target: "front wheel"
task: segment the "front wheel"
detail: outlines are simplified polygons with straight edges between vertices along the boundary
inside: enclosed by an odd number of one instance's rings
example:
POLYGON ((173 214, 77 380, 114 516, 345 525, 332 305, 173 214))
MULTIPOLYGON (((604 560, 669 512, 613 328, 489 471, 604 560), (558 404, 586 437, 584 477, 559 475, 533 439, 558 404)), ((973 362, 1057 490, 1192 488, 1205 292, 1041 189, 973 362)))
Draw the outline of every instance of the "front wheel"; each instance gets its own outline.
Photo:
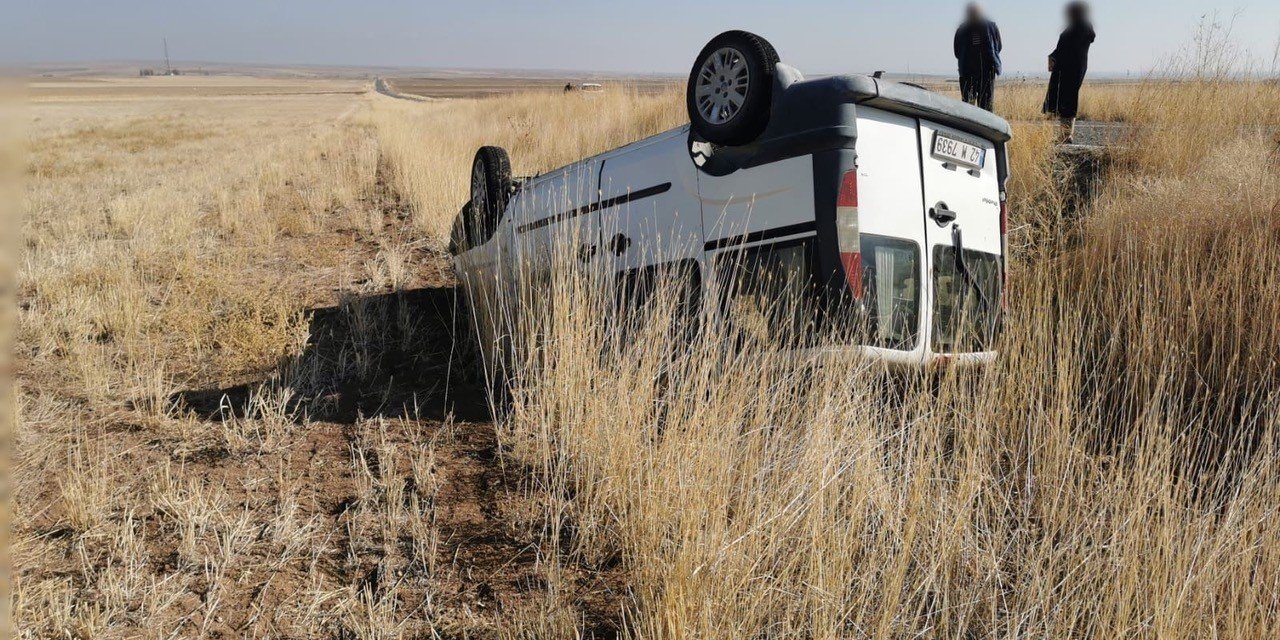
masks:
POLYGON ((734 146, 748 143, 760 135, 768 124, 776 66, 780 59, 772 45, 759 36, 743 31, 728 31, 713 38, 703 49, 696 59, 690 73, 686 94, 687 108, 693 130, 704 139, 715 144, 734 146))

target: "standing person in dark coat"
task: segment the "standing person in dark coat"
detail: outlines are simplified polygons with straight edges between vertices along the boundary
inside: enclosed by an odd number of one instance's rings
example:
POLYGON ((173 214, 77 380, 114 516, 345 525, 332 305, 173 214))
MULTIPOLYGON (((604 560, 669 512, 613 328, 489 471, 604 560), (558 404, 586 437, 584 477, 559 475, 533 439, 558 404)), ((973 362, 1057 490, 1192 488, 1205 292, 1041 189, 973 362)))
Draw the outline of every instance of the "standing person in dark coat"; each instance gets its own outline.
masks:
POLYGON ((1090 18, 1089 4, 1080 0, 1068 4, 1066 10, 1067 26, 1060 36, 1056 49, 1049 55, 1048 64, 1051 78, 1043 109, 1045 113, 1055 115, 1061 120, 1063 142, 1073 143, 1075 121, 1078 111, 1079 93, 1087 71, 1089 49, 1096 37, 1090 18))
POLYGON ((958 63, 961 93, 964 100, 989 111, 993 110, 995 79, 1002 71, 1000 55, 1002 44, 1000 33, 995 23, 987 18, 980 3, 972 1, 966 8, 964 21, 957 30, 953 42, 954 53, 958 63))

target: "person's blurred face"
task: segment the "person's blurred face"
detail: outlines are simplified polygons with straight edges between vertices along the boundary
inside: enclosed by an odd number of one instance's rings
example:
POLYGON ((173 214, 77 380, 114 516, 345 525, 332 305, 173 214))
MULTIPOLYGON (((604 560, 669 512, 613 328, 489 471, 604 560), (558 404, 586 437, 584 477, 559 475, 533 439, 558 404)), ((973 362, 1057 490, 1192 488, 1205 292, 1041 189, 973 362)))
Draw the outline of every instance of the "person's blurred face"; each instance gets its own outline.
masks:
POLYGON ((980 20, 983 18, 984 14, 983 8, 980 3, 972 2, 967 5, 965 12, 966 20, 970 22, 975 22, 980 20))
POLYGON ((1072 23, 1081 22, 1087 20, 1089 12, 1088 4, 1081 2, 1072 2, 1067 5, 1065 12, 1068 23, 1072 23))

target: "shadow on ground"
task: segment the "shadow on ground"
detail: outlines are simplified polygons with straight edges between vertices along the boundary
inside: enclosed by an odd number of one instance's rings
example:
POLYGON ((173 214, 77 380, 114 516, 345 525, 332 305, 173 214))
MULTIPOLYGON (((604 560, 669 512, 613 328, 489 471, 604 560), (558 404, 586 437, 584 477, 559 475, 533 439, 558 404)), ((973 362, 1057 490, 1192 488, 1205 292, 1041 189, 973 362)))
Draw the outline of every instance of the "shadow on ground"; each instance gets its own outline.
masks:
MULTIPOLYGON (((311 311, 308 320, 309 338, 302 353, 283 362, 262 379, 229 387, 186 391, 173 398, 179 409, 213 422, 255 417, 254 397, 278 388, 292 391, 288 415, 307 428, 294 431, 279 462, 300 480, 288 490, 299 494, 298 503, 317 505, 303 514, 331 524, 336 535, 325 543, 324 570, 338 584, 346 584, 380 602, 398 601, 398 612, 439 633, 430 637, 501 637, 500 631, 537 618, 546 602, 559 597, 585 637, 610 638, 618 636, 625 584, 621 567, 598 569, 567 560, 557 567, 555 587, 549 582, 543 545, 557 543, 540 518, 528 519, 543 508, 522 484, 530 475, 516 463, 504 464, 465 308, 455 287, 434 287, 374 295, 348 296, 335 306, 311 311), (411 456, 429 446, 431 489, 422 495, 420 521, 428 522, 439 547, 429 553, 435 568, 425 574, 421 564, 401 560, 415 554, 415 538, 401 531, 396 538, 381 538, 382 506, 366 504, 378 494, 362 488, 358 477, 404 476, 405 498, 419 486, 406 463, 386 463, 379 448, 362 441, 362 434, 381 432, 380 444, 411 456), (358 448, 363 471, 352 460, 358 448), (388 424, 370 424, 375 418, 389 418, 388 424)), ((256 470, 263 464, 252 456, 234 456, 221 449, 209 455, 193 457, 204 473, 225 474, 244 467, 256 470)), ((356 637, 343 631, 336 637, 356 637)))
POLYGON ((457 287, 449 286, 399 291, 385 294, 346 297, 336 306, 312 310, 309 315, 309 339, 302 354, 282 360, 276 371, 264 379, 223 388, 187 390, 173 396, 174 404, 207 420, 223 420, 248 413, 253 395, 273 383, 289 387, 296 395, 297 417, 351 424, 361 418, 394 417, 441 420, 448 416, 467 421, 490 421, 491 417, 481 370, 470 339, 469 324, 457 287))

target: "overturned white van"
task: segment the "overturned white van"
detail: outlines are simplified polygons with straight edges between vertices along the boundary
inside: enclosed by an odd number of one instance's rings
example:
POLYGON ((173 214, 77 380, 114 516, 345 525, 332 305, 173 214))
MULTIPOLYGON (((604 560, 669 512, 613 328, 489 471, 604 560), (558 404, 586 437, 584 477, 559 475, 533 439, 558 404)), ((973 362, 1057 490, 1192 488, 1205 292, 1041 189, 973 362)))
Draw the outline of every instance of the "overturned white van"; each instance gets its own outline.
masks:
MULTIPOLYGON (((715 37, 696 58, 686 90, 690 124, 531 178, 513 180, 506 152, 493 146, 480 149, 473 164, 471 198, 454 226, 451 245, 462 286, 511 282, 517 275, 552 268, 548 254, 569 249, 586 266, 633 280, 668 271, 689 275, 693 296, 726 317, 742 299, 772 300, 789 291, 815 300, 803 322, 816 329, 824 322, 856 323, 855 344, 812 344, 805 347, 853 349, 883 362, 914 367, 940 362, 977 363, 991 360, 1001 321, 1006 276, 1005 245, 1008 122, 986 111, 914 86, 866 76, 846 75, 807 80, 779 60, 772 46, 756 35, 734 30, 715 37)), ((772 317, 770 322, 794 322, 798 319, 772 317)))

